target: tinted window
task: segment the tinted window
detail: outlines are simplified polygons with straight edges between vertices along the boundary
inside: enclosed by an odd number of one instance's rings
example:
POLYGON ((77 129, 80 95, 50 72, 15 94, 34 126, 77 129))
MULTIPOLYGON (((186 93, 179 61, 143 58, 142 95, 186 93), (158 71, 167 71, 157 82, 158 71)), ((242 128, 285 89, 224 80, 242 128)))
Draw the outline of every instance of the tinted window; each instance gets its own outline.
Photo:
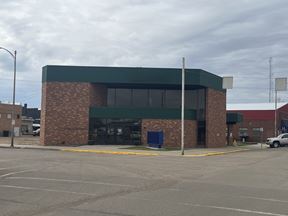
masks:
POLYGON ((131 106, 131 96, 132 90, 130 89, 116 89, 116 106, 121 107, 127 107, 131 106))
POLYGON ((108 91, 107 102, 108 106, 115 106, 115 89, 108 89, 108 91))
POLYGON ((149 91, 149 106, 152 107, 161 107, 163 106, 163 102, 164 92, 163 90, 151 89, 149 91))
POLYGON ((165 107, 170 108, 180 108, 181 106, 181 91, 179 90, 166 90, 165 93, 165 107))
POLYGON ((148 90, 146 89, 133 89, 132 92, 132 106, 137 107, 147 107, 148 105, 148 90))
POLYGON ((186 90, 185 93, 185 108, 190 109, 195 109, 196 111, 197 107, 197 91, 193 90, 186 90))

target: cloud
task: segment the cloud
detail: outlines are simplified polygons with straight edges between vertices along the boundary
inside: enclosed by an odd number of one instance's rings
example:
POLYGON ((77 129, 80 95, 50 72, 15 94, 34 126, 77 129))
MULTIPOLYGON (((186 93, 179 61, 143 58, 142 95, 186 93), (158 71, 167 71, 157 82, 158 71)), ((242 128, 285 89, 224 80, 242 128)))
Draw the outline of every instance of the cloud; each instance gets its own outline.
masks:
MULTIPOLYGON (((17 101, 24 103, 28 102, 31 106, 40 106, 41 78, 41 67, 48 64, 125 66, 160 67, 181 67, 181 57, 186 56, 188 68, 201 68, 221 76, 226 75, 234 75, 235 88, 228 92, 228 102, 268 102, 269 73, 268 58, 273 55, 273 69, 274 77, 287 76, 288 43, 286 38, 288 33, 287 23, 288 13, 288 4, 286 0, 256 0, 252 1, 244 0, 237 1, 225 0, 185 0, 181 1, 173 0, 112 0, 100 1, 84 0, 80 1, 72 0, 24 0, 0 0, 0 46, 18 51, 17 96, 17 101)), ((11 96, 10 91, 12 83, 11 68, 12 60, 4 52, 0 51, 0 100, 10 100, 11 96)), ((288 95, 283 91, 280 95, 282 99, 288 101, 288 95)))

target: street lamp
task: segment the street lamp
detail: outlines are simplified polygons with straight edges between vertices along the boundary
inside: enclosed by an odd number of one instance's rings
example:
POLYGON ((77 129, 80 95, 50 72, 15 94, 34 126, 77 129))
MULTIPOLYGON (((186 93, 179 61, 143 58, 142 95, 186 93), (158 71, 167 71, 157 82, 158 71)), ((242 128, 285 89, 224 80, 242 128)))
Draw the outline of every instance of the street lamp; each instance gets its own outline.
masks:
POLYGON ((17 52, 15 49, 14 54, 10 51, 7 49, 3 47, 0 47, 0 49, 7 51, 13 58, 14 60, 14 71, 13 88, 13 99, 12 112, 11 129, 11 146, 9 147, 13 148, 14 146, 14 134, 15 118, 15 95, 16 79, 16 56, 17 52))
POLYGON ((184 155, 184 136, 185 136, 184 132, 185 128, 184 129, 185 118, 184 114, 185 110, 184 111, 185 105, 185 59, 183 56, 182 61, 182 81, 181 100, 181 155, 184 155))

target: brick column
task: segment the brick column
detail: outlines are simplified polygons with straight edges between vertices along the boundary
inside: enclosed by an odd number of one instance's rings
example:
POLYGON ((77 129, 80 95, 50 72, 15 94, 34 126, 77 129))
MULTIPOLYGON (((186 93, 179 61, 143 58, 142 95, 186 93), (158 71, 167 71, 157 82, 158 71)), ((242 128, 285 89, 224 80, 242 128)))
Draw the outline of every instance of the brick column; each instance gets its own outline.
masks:
POLYGON ((206 147, 210 148, 217 147, 222 147, 226 146, 226 92, 218 91, 211 89, 208 88, 206 91, 206 147))
POLYGON ((42 145, 61 145, 84 144, 88 143, 89 116, 90 94, 90 84, 88 83, 53 82, 44 82, 42 88, 42 96, 41 119, 41 126, 40 141, 42 145))
POLYGON ((90 107, 99 107, 107 106, 107 93, 108 91, 106 86, 105 85, 97 84, 90 84, 90 107))

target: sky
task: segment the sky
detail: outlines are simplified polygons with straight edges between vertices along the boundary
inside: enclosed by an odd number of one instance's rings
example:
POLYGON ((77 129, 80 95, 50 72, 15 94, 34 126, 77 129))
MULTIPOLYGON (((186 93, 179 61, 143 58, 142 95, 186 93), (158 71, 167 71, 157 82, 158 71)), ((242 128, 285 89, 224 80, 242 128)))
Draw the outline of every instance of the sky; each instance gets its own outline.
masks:
MULTIPOLYGON (((282 0, 171 0, 36 0, 0 0, 0 47, 4 47, 12 51, 17 50, 17 74, 16 101, 23 104, 27 103, 29 107, 41 107, 41 85, 42 67, 46 65, 73 65, 151 67, 170 67, 181 68, 181 57, 186 57, 186 68, 199 68, 221 76, 234 76, 234 88, 228 90, 227 97, 228 103, 256 103, 269 101, 269 58, 273 57, 272 64, 273 77, 288 77, 288 0, 282 0)), ((13 73, 13 59, 5 50, 0 50, 0 102, 12 101, 13 73)), ((288 102, 288 92, 278 92, 278 101, 288 102)))

